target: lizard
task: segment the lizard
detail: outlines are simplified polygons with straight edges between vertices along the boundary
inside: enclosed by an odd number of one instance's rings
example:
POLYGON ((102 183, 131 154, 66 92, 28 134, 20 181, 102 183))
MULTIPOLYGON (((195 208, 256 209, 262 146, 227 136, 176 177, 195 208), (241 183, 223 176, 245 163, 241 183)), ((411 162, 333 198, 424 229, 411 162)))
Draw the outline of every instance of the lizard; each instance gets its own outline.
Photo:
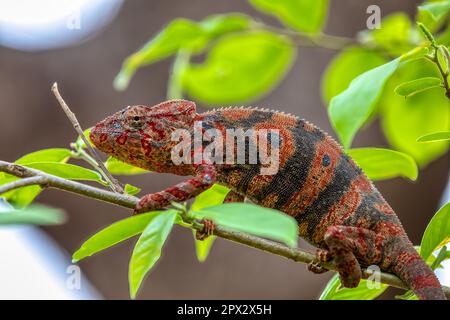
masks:
MULTIPOLYGON (((194 102, 178 99, 164 102, 153 106, 137 105, 126 107, 96 124, 90 132, 90 139, 96 148, 126 163, 151 171, 189 177, 185 180, 164 190, 143 196, 138 203, 134 211, 140 213, 166 208, 173 202, 183 202, 196 196, 216 183, 226 186, 231 190, 225 201, 243 202, 244 197, 261 206, 278 210, 297 219, 299 235, 317 248, 316 260, 308 265, 308 269, 315 273, 327 272, 319 263, 334 260, 342 285, 349 288, 357 287, 362 276, 361 267, 376 265, 384 271, 393 273, 406 283, 421 300, 446 299, 437 277, 416 251, 395 212, 361 169, 332 137, 308 121, 287 113, 254 107, 225 107, 198 113, 194 102), (213 128, 225 133, 227 129, 275 129, 279 134, 279 170, 273 175, 260 175, 261 164, 217 163, 207 162, 174 164, 171 155, 172 150, 178 142, 170 137, 178 128, 193 133, 194 122, 201 122, 203 131, 213 128)), ((215 224, 206 222, 205 232, 208 236, 215 224)))

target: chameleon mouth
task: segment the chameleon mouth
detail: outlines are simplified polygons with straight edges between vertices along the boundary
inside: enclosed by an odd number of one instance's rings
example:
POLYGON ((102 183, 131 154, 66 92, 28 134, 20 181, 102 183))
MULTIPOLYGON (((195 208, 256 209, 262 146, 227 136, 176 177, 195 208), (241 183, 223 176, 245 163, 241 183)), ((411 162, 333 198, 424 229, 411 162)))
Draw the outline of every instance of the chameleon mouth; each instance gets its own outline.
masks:
POLYGON ((120 135, 120 132, 116 130, 109 130, 103 127, 94 127, 91 131, 89 135, 89 137, 93 144, 98 148, 100 148, 103 143, 108 140, 108 138, 115 137, 120 135))

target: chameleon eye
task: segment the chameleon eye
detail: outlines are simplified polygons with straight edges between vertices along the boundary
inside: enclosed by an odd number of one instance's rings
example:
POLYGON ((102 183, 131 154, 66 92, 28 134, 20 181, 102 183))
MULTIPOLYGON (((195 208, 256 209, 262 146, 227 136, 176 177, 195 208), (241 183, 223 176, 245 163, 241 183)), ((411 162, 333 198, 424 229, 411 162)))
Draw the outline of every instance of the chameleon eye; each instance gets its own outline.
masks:
POLYGON ((322 165, 325 167, 329 166, 331 162, 330 158, 328 154, 325 154, 322 159, 322 165))
POLYGON ((141 118, 141 117, 136 115, 131 118, 131 126, 136 127, 134 128, 138 128, 142 127, 143 123, 142 119, 141 118))

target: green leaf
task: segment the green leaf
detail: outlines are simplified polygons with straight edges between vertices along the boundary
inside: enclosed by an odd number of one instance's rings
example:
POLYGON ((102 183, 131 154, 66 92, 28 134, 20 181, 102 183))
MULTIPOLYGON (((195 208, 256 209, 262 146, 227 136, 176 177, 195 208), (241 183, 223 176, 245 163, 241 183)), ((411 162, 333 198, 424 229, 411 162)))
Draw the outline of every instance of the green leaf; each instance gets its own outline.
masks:
MULTIPOLYGON (((16 189, 3 194, 1 195, 17 208, 24 208, 28 206, 36 197, 40 193, 42 189, 41 187, 36 185, 31 185, 33 186, 28 186, 16 189)), ((0 176, 0 185, 6 184, 20 179, 11 175, 4 174, 0 176)))
MULTIPOLYGON (((30 162, 58 162, 65 163, 69 158, 71 154, 70 150, 62 148, 55 148, 51 149, 45 149, 30 153, 18 159, 15 163, 22 165, 25 165, 30 162)), ((2 195, 17 208, 24 208, 28 206, 42 190, 41 186, 34 185, 16 189, 2 195)), ((4 174, 0 176, 0 185, 20 179, 14 176, 4 174)))
POLYGON ((141 284, 145 276, 158 260, 161 254, 161 250, 173 226, 177 214, 175 210, 168 210, 158 214, 147 226, 141 235, 134 248, 131 258, 129 268, 129 273, 130 295, 134 299, 141 284))
POLYGON ((373 287, 374 288, 369 288, 367 280, 361 280, 359 285, 355 288, 343 288, 339 279, 339 275, 335 274, 329 281, 326 286, 319 298, 319 300, 372 300, 376 298, 380 295, 386 290, 388 286, 378 282, 379 288, 373 287))
POLYGON ((420 248, 420 254, 423 259, 427 260, 430 255, 435 251, 439 249, 445 245, 450 241, 450 202, 444 205, 433 217, 429 223, 423 235, 420 248))
POLYGON ((124 189, 126 193, 130 195, 134 195, 138 194, 141 190, 141 189, 135 186, 128 184, 126 184, 124 189))
POLYGON ((213 186, 200 194, 196 197, 191 207, 191 210, 199 210, 204 208, 222 204, 226 196, 230 191, 228 188, 219 184, 214 184, 213 186))
POLYGON ((98 172, 75 165, 55 162, 39 162, 35 163, 31 163, 23 164, 27 167, 42 171, 65 179, 74 180, 85 180, 96 181, 105 184, 101 176, 98 172))
POLYGON ((449 72, 449 65, 450 53, 447 47, 443 45, 440 45, 437 50, 436 52, 437 60, 442 69, 442 70, 444 74, 448 74, 449 72))
POLYGON ((438 34, 436 38, 436 42, 444 45, 449 46, 450 44, 450 25, 448 25, 445 30, 438 34))
POLYGON ((232 34, 218 40, 209 53, 204 63, 191 65, 186 68, 182 76, 184 90, 195 99, 210 104, 222 104, 239 103, 258 98, 272 89, 281 80, 288 70, 295 56, 295 50, 287 37, 264 31, 251 32, 232 34))
POLYGON ((74 263, 117 244, 143 232, 146 227, 150 222, 161 214, 165 214, 165 211, 155 211, 134 216, 121 220, 112 224, 98 232, 85 241, 77 251, 73 254, 72 259, 74 263))
POLYGON ((139 67, 150 64, 168 57, 176 53, 181 49, 188 50, 193 53, 198 53, 203 50, 210 40, 229 32, 247 29, 252 19, 242 14, 235 14, 230 14, 209 16, 199 23, 194 21, 182 18, 176 19, 169 23, 167 26, 135 53, 131 55, 125 60, 119 73, 114 80, 114 87, 118 90, 122 90, 126 88, 131 78, 139 67))
POLYGON ((386 63, 386 58, 382 55, 374 51, 369 50, 365 48, 356 47, 352 47, 344 50, 334 58, 328 66, 322 78, 322 95, 325 102, 328 103, 332 98, 340 93, 348 87, 351 81, 362 73, 386 63))
POLYGON ((417 165, 412 157, 406 154, 393 150, 378 148, 359 148, 357 149, 352 149, 348 150, 348 153, 363 170, 370 179, 375 180, 379 180, 388 179, 396 177, 405 177, 414 181, 417 179, 418 171, 417 165))
MULTIPOLYGON (((86 145, 82 138, 79 135, 75 143, 75 144, 78 149, 85 148, 86 148, 86 145)), ((93 148, 95 148, 95 146, 90 139, 90 133, 93 128, 92 126, 91 128, 86 129, 83 133, 86 138, 93 148)))
POLYGON ((418 59, 404 64, 400 67, 392 78, 387 83, 379 104, 382 116, 381 121, 382 127, 386 137, 391 146, 396 149, 412 156, 421 167, 422 167, 446 152, 449 145, 448 141, 444 141, 432 143, 421 143, 417 142, 417 137, 433 132, 442 131, 449 131, 450 127, 450 103, 440 88, 431 89, 406 99, 394 93, 394 89, 400 84, 405 82, 424 77, 440 76, 437 70, 432 63, 424 59, 418 59))
POLYGON ((417 142, 430 142, 443 141, 450 140, 450 131, 438 131, 440 132, 435 132, 431 133, 421 136, 417 139, 417 142))
POLYGON ((112 157, 109 157, 105 163, 106 168, 110 171, 110 173, 117 175, 134 175, 148 173, 149 171, 126 163, 121 161, 116 158, 112 157))
POLYGON ((411 20, 406 13, 398 12, 386 16, 381 22, 381 29, 376 29, 370 32, 371 37, 376 46, 383 48, 392 55, 397 56, 402 54, 414 48, 413 42, 417 42, 417 31, 412 28, 411 20))
POLYGON ((347 89, 332 99, 328 110, 331 123, 336 131, 344 147, 349 148, 356 133, 375 110, 378 100, 385 83, 397 68, 400 61, 400 57, 387 63, 364 73, 359 76, 352 81, 347 89))
POLYGON ((440 250, 436 258, 433 262, 431 266, 430 266, 432 270, 435 270, 442 267, 441 263, 448 259, 450 254, 449 250, 448 252, 447 249, 448 248, 444 245, 440 250))
POLYGON ((65 220, 65 216, 62 210, 40 205, 33 205, 24 210, 12 209, 4 209, 0 210, 0 225, 23 224, 48 225, 55 225, 62 224, 65 220))
POLYGON ((65 162, 69 159, 71 155, 71 151, 67 149, 63 148, 54 148, 50 149, 45 149, 30 153, 20 158, 15 161, 16 164, 23 164, 39 162, 65 162))
POLYGON ((320 32, 324 25, 325 24, 328 10, 329 2, 328 0, 280 0, 276 1, 270 0, 249 0, 250 3, 256 8, 265 13, 276 16, 281 22, 287 26, 297 30, 312 33, 320 32))
POLYGON ((201 27, 193 21, 186 19, 180 18, 172 21, 161 31, 139 50, 126 58, 119 73, 114 80, 114 87, 118 90, 123 90, 127 87, 130 80, 139 67, 150 64, 174 54, 181 48, 188 48, 193 51, 198 51, 204 47, 207 43, 207 38, 201 27))
MULTIPOLYGON (((437 19, 433 14, 427 7, 423 8, 420 5, 417 12, 416 21, 420 22, 426 26, 430 31, 435 32, 439 30, 443 27, 446 22, 446 18, 445 14, 440 16, 438 12, 438 14, 439 18, 437 19)), ((446 2, 450 2, 447 0, 428 0, 430 1, 425 1, 422 5, 440 2, 442 3, 446 2)), ((443 42, 438 42, 441 43, 443 42)))
POLYGON ((32 186, 23 187, 12 191, 10 192, 12 193, 5 196, 8 200, 10 202, 17 208, 24 208, 30 205, 34 199, 35 199, 43 189, 39 186, 34 185, 32 186))
POLYGON ((384 85, 401 63, 399 62, 416 61, 426 53, 426 49, 419 47, 390 62, 368 71, 360 75, 352 81, 347 89, 332 99, 328 111, 331 122, 345 148, 349 148, 356 133, 368 119, 377 109, 379 97, 383 91, 384 85))
POLYGON ((209 16, 202 20, 199 24, 203 30, 203 31, 207 33, 210 39, 213 39, 228 33, 240 31, 248 29, 251 25, 252 21, 251 17, 240 13, 229 13, 227 14, 218 14, 209 16))
POLYGON ((422 34, 430 43, 432 47, 435 47, 437 45, 433 35, 432 34, 430 30, 423 24, 419 22, 417 24, 418 28, 422 33, 422 34))
POLYGON ((295 219, 278 211, 251 204, 243 203, 228 203, 222 205, 204 208, 197 210, 193 210, 190 212, 196 219, 207 219, 211 220, 217 224, 234 230, 259 236, 282 242, 292 247, 296 247, 298 238, 298 228, 295 219))
MULTIPOLYGON (((218 205, 222 204, 226 196, 230 190, 226 187, 215 183, 212 187, 203 192, 195 198, 195 200, 191 206, 191 210, 200 210, 204 208, 218 205)), ((201 262, 204 262, 207 258, 209 254, 211 248, 215 240, 216 236, 210 236, 204 240, 199 240, 195 239, 195 243, 197 259, 201 262)), ((194 235, 195 237, 195 230, 194 235)))
POLYGON ((400 295, 396 295, 395 297, 396 299, 405 300, 418 300, 418 297, 416 296, 412 290, 409 290, 404 293, 405 294, 400 295))
POLYGON ((441 1, 437 2, 431 2, 423 4, 418 7, 419 11, 423 11, 427 12, 436 20, 438 20, 449 13, 450 11, 450 1, 441 1))
POLYGON ((396 87, 394 91, 399 95, 407 98, 412 96, 418 93, 434 88, 442 86, 442 79, 435 77, 425 77, 403 83, 396 87))
MULTIPOLYGON (((196 255, 199 262, 204 262, 207 258, 209 254, 211 248, 216 238, 215 236, 210 236, 203 240, 199 240, 195 239, 196 255)), ((194 234, 195 236, 195 232, 194 230, 194 234)))

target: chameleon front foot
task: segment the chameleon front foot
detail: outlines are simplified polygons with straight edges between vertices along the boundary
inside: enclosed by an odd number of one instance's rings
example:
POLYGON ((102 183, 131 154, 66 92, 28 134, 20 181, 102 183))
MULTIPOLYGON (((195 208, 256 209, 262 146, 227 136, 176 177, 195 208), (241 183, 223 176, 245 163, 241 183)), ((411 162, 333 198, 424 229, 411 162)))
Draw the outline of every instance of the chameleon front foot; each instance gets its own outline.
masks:
POLYGON ((215 227, 215 223, 212 221, 207 219, 203 219, 202 221, 203 225, 203 229, 204 230, 200 231, 197 230, 195 234, 197 240, 205 240, 205 239, 213 234, 215 227))
POLYGON ((315 273, 316 274, 321 274, 326 272, 329 271, 329 270, 319 264, 322 262, 327 262, 329 261, 333 258, 328 250, 321 249, 317 249, 316 253, 316 257, 315 261, 310 262, 307 266, 307 269, 311 272, 315 273))
POLYGON ((165 206, 161 203, 163 201, 157 201, 158 194, 150 194, 141 198, 140 200, 134 209, 133 214, 134 215, 142 213, 156 210, 160 209, 165 206))
POLYGON ((312 272, 316 274, 321 274, 326 272, 329 271, 329 270, 321 266, 318 262, 314 261, 309 263, 308 263, 307 267, 308 271, 312 272))

